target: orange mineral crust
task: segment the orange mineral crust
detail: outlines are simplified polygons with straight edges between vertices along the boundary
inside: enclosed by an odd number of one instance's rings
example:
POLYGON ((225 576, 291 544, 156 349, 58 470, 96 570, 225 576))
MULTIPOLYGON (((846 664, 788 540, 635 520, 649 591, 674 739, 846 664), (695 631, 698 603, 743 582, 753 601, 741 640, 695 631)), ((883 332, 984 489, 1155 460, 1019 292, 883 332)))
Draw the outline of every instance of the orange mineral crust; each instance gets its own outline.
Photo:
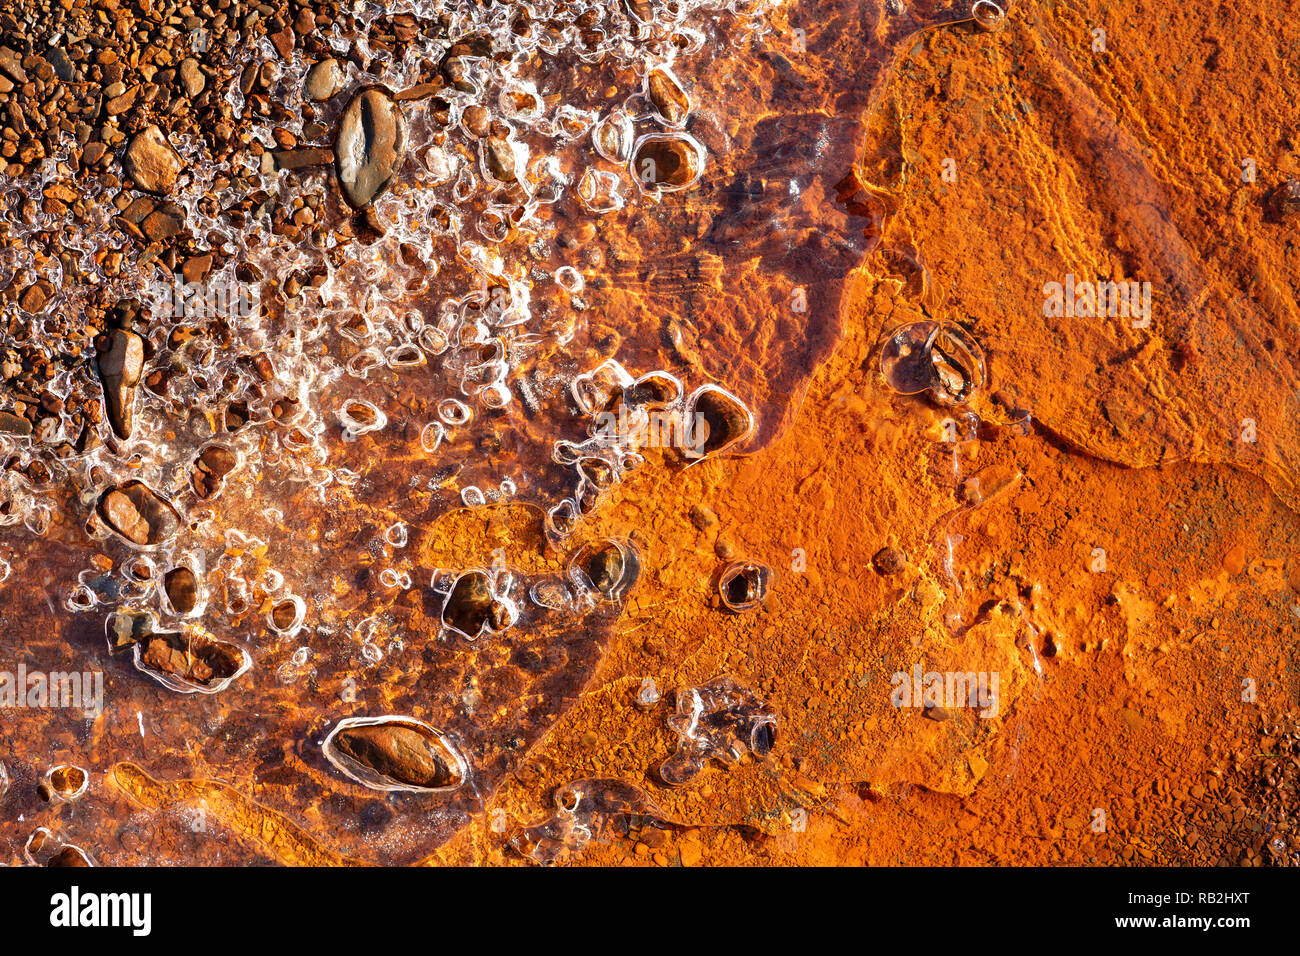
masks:
POLYGON ((51 865, 1292 865, 1300 863, 1300 514, 1300 143, 1294 138, 1295 22, 1283 6, 807 0, 748 4, 404 4, 376 13, 346 4, 86 5, 77 1, 0 17, 2 397, 0 421, 0 863, 51 865), (202 29, 205 50, 176 39, 202 29))

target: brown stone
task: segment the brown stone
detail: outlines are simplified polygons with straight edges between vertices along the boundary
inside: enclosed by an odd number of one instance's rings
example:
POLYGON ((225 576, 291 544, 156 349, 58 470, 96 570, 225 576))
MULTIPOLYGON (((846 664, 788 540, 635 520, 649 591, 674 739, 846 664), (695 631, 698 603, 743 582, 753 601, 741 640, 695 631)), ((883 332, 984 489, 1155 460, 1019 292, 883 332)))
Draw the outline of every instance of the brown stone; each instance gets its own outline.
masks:
POLYGON ((169 570, 164 576, 164 587, 171 606, 179 614, 189 614, 198 604, 198 584, 196 576, 190 568, 182 566, 169 570))
POLYGON ((168 502, 157 495, 142 482, 133 480, 106 492, 100 499, 98 509, 100 516, 110 528, 128 540, 143 546, 158 544, 173 536, 179 529, 181 522, 180 516, 168 502))
POLYGON ((118 438, 129 438, 132 433, 135 398, 143 367, 144 355, 143 341, 136 333, 116 328, 110 334, 110 347, 98 356, 97 364, 103 388, 105 409, 111 426, 118 438))
POLYGON ((277 168, 293 170, 310 167, 325 166, 333 163, 335 158, 333 150, 323 147, 304 147, 295 149, 278 150, 274 152, 277 168))
POLYGON ((436 789, 459 785, 461 774, 457 761, 440 735, 417 723, 393 719, 383 723, 346 727, 333 736, 331 743, 336 751, 383 780, 415 788, 436 789))
POLYGON ((368 88, 355 95, 345 108, 341 118, 335 146, 336 168, 345 199, 353 207, 359 209, 365 207, 390 186, 405 158, 408 136, 408 123, 401 109, 386 91, 378 88, 368 88))
POLYGON ((29 80, 27 75, 21 64, 21 56, 8 46, 2 46, 0 50, 0 71, 2 71, 15 82, 19 84, 27 84, 29 80))
POLYGON ((185 224, 184 211, 181 207, 168 203, 151 213, 145 219, 142 225, 143 232, 151 241, 159 241, 174 237, 184 231, 185 224))
POLYGON ((31 435, 33 430, 31 422, 26 418, 8 411, 0 411, 0 433, 23 436, 31 435))
POLYGON ((170 190, 184 167, 180 157, 167 141, 157 125, 148 127, 133 138, 124 155, 124 165, 127 173, 145 191, 164 194, 170 190))
POLYGON ((191 57, 182 61, 179 68, 179 76, 188 96, 192 99, 198 97, 206 86, 206 79, 199 67, 198 61, 191 57))
POLYGON ((701 158, 691 141, 682 135, 664 134, 652 134, 642 140, 633 159, 633 170, 646 186, 673 189, 682 188, 695 180, 701 171, 701 158))
POLYGON ((48 867, 87 868, 92 866, 87 856, 77 847, 69 844, 64 846, 50 858, 46 865, 48 867))
POLYGON ((29 312, 38 313, 43 311, 55 292, 53 285, 46 280, 42 279, 27 287, 23 292, 19 301, 21 308, 29 312))
POLYGON ((684 122, 689 113, 690 107, 689 98, 671 73, 663 69, 652 69, 647 78, 647 95, 660 117, 669 125, 678 126, 684 122))
POLYGON ((315 101, 325 101, 336 95, 344 87, 345 75, 339 62, 331 57, 314 64, 304 80, 304 94, 307 99, 315 101))
POLYGON ((512 143, 506 137, 499 137, 494 135, 485 140, 484 144, 485 154, 490 172, 498 180, 504 182, 514 182, 517 177, 516 159, 512 143))
POLYGON ((204 689, 214 689, 222 683, 238 675, 246 667, 247 659, 242 648, 235 644, 208 636, 197 629, 191 627, 181 632, 157 633, 150 635, 139 658, 141 669, 169 676, 204 689))

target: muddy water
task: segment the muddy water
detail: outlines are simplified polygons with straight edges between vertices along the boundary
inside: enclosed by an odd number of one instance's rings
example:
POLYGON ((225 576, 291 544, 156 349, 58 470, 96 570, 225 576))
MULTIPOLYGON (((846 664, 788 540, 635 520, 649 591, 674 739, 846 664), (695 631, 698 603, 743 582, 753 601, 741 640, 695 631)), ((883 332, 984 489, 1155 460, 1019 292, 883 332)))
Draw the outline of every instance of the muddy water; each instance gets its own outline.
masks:
MULTIPOLYGON (((584 556, 612 543, 637 563, 637 527, 585 542, 580 521, 631 468, 681 468, 693 458, 625 436, 597 435, 592 419, 614 390, 657 372, 663 417, 709 420, 708 456, 761 447, 788 426, 808 377, 840 336, 846 279, 875 243, 884 207, 851 173, 872 97, 902 43, 919 30, 970 17, 959 4, 923 4, 895 12, 850 4, 813 9, 644 4, 610 12, 577 35, 540 24, 514 30, 498 11, 452 10, 449 39, 462 41, 456 85, 438 98, 405 101, 409 156, 374 210, 383 237, 316 245, 285 242, 254 221, 237 226, 200 201, 215 179, 199 143, 175 144, 195 175, 178 202, 233 253, 207 286, 254 298, 255 308, 226 315, 219 343, 202 334, 212 296, 163 288, 148 265, 104 281, 152 306, 147 364, 168 374, 166 389, 140 389, 130 433, 36 483, 11 481, 7 619, 44 621, 34 638, 9 647, 31 670, 103 672, 103 713, 18 709, 9 764, 23 807, 44 763, 65 754, 94 780, 58 836, 108 863, 253 860, 275 849, 236 839, 207 842, 205 816, 164 781, 228 780, 215 816, 237 834, 264 812, 307 823, 316 833, 292 855, 329 852, 389 863, 418 860, 483 808, 496 783, 580 695, 606 648, 626 595, 595 584, 584 556), (393 713, 429 721, 467 760, 466 778, 448 792, 377 799, 326 761, 320 744, 340 718, 393 713), (148 644, 110 654, 104 623, 116 608, 149 615, 149 629, 178 634, 181 648, 224 647, 252 662, 207 679, 148 644), (464 634, 450 605, 458 574, 482 567, 507 620, 483 633, 464 634), (104 503, 129 479, 152 511, 137 534, 104 503), (193 576, 193 597, 179 597, 166 586, 178 569, 193 576), (316 280, 290 300, 285 286, 316 280)), ((380 51, 365 74, 350 64, 347 90, 412 86, 421 58, 450 55, 442 38, 410 49, 402 61, 380 51)), ((281 174, 280 192, 317 195, 333 216, 347 217, 329 173, 281 174)), ((295 59, 280 74, 271 97, 296 107, 308 65, 295 59)), ((347 92, 320 109, 320 123, 339 125, 347 92)), ((65 307, 78 308, 78 288, 68 283, 65 307)))

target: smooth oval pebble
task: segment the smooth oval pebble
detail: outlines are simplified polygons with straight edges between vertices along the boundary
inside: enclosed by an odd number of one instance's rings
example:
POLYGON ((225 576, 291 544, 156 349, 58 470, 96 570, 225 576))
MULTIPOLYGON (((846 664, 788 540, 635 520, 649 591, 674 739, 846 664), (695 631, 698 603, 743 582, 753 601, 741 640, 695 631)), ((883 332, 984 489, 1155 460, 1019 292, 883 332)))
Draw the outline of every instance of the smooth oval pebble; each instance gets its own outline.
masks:
POLYGON ((325 740, 323 750, 330 762, 349 777, 372 789, 392 791, 441 792, 455 789, 463 783, 467 773, 465 760, 441 732, 419 720, 403 716, 386 716, 375 718, 350 718, 340 721, 325 740))
POLYGON ((345 77, 340 64, 333 58, 327 58, 314 65, 307 74, 304 83, 304 93, 307 98, 314 101, 324 101, 333 97, 343 86, 345 77))
POLYGON ((342 115, 335 145, 336 169, 344 196, 349 205, 359 209, 367 206, 390 185, 404 161, 408 139, 408 123, 401 109, 386 91, 375 86, 359 91, 346 106, 342 115))

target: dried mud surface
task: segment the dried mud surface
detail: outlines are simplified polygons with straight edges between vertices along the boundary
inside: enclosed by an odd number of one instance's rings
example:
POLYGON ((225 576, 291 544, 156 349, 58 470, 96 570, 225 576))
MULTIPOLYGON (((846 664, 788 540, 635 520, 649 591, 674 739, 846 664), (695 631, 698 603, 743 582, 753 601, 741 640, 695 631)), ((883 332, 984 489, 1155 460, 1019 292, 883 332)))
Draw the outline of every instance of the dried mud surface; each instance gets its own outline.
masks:
MULTIPOLYGON (((466 474, 459 486, 439 473, 420 446, 419 413, 443 392, 406 374, 368 380, 390 428, 326 441, 332 463, 364 477, 320 497, 271 475, 270 437, 249 442, 218 496, 180 505, 215 513, 194 535, 225 558, 203 577, 205 629, 250 654, 252 668, 216 693, 175 693, 104 647, 104 617, 125 599, 78 613, 64 604, 86 566, 117 575, 136 551, 83 527, 106 483, 68 481, 45 533, 12 523, 0 538, 0 670, 103 670, 105 711, 0 710, 0 860, 43 862, 53 842, 30 849, 38 826, 102 863, 628 865, 967 864, 1298 864, 1300 536, 1296 484, 1300 426, 1299 215, 1278 211, 1277 189, 1300 174, 1292 111, 1300 40, 1282 7, 1017 2, 999 31, 977 30, 962 5, 913 4, 894 21, 885 6, 783 4, 768 13, 773 32, 736 51, 705 47, 687 84, 698 105, 732 98, 700 184, 600 220, 599 241, 556 242, 545 264, 577 263, 595 303, 566 342, 526 354, 514 372, 562 382, 613 355, 636 375, 657 368, 740 395, 760 423, 745 451, 683 467, 658 451, 607 489, 573 540, 548 535, 544 514, 566 479, 546 457, 555 436, 582 437, 559 386, 543 393, 540 411, 448 440, 466 474), (639 556, 639 578, 619 600, 529 611, 514 626, 471 642, 438 634, 442 598, 425 586, 433 569, 496 568, 503 553, 516 585, 564 580, 565 563, 584 542, 628 541, 639 556), (446 794, 377 791, 340 772, 321 744, 341 718, 404 714, 438 727, 467 759, 469 783, 446 794), (967 406, 951 408, 892 391, 881 378, 881 346, 898 327, 923 320, 959 325, 984 349, 989 379, 967 406), (1151 321, 1044 314, 1045 285, 1070 276, 1152 283, 1151 321), (998 673, 997 713, 893 706, 890 676, 912 670, 998 673), (681 741, 672 695, 725 675, 734 680, 717 739, 678 787, 664 781, 681 741), (718 576, 736 559, 772 569, 766 601, 732 614, 718 597, 718 576), (69 800, 42 797, 40 781, 64 763, 87 769, 87 789, 69 800), (459 492, 471 477, 487 489, 506 476, 523 490, 465 510, 459 492), (289 592, 305 597, 305 623, 276 632, 274 610, 289 592), (771 197, 787 176, 804 177, 797 201, 771 197), (752 744, 738 761, 719 759, 734 734, 752 744), (381 584, 386 569, 412 574, 411 588, 381 584), (249 582, 236 609, 222 575, 249 582), (403 546, 375 544, 402 521, 403 546), (796 288, 806 293, 808 312, 789 310, 796 288), (277 568, 286 590, 257 585, 277 568)), ((110 322, 86 297, 69 315, 67 362, 85 365, 110 322)), ((119 242, 127 272, 149 251, 177 269, 206 250, 119 242)), ((321 222, 366 238, 323 174, 321 222)), ((397 202, 420 186, 398 178, 387 214, 390 237, 404 227, 397 202)), ((6 445, 8 468, 29 467, 23 437, 6 445)), ((332 377, 305 404, 349 396, 332 377)), ((561 237, 581 216, 556 213, 561 237)), ((293 4, 265 29, 295 22, 293 4)))

